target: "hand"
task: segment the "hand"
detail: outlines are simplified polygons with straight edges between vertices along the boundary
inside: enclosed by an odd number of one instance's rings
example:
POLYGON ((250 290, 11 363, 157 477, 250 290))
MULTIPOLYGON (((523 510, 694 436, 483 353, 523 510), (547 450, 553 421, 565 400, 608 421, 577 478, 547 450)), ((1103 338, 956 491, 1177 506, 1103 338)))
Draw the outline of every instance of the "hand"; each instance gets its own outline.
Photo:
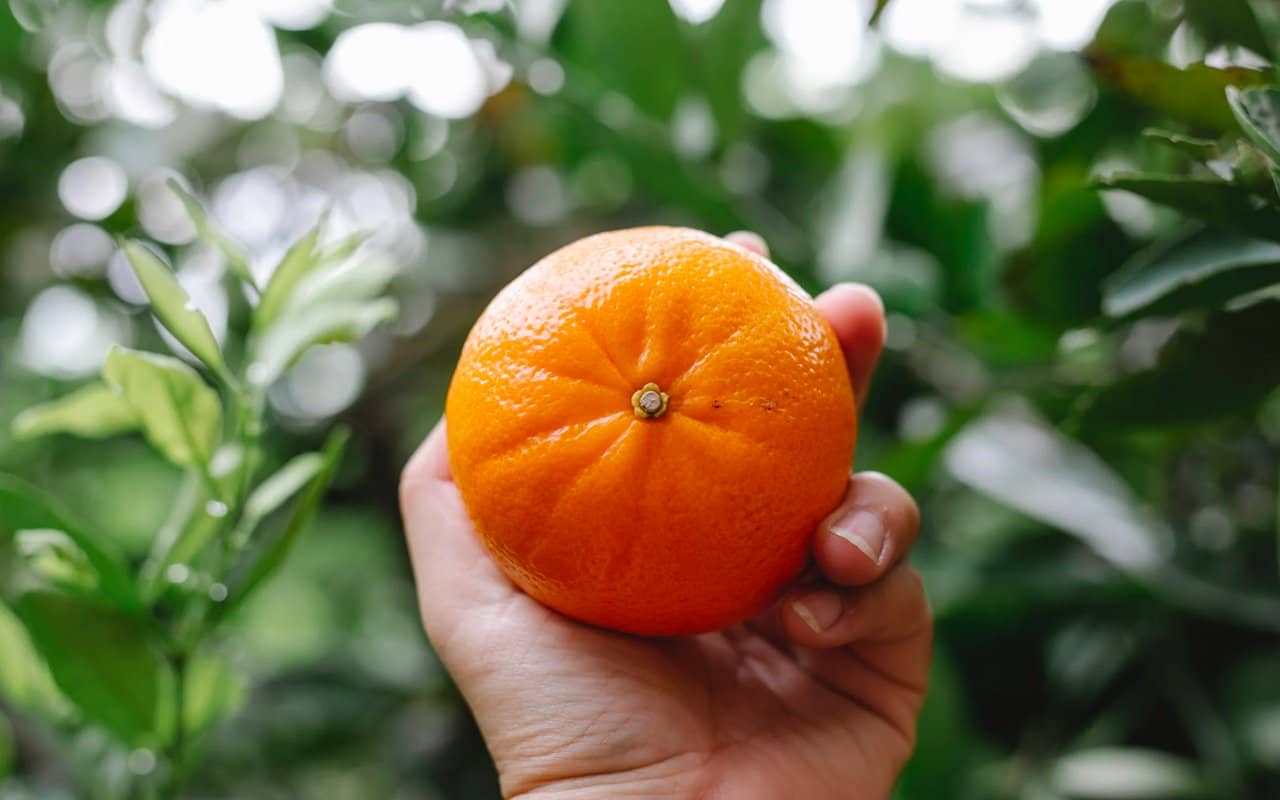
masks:
MULTIPOLYGON (((443 421, 409 462, 401 483, 401 501, 426 632, 473 712, 498 769, 505 798, 777 798, 883 800, 912 750, 917 718, 926 688, 933 627, 920 578, 903 560, 918 534, 918 510, 903 488, 879 473, 853 474, 843 504, 820 525, 813 538, 813 567, 763 616, 718 633, 675 639, 642 639, 581 625, 545 608, 514 588, 491 561, 471 525, 449 471, 443 421)), ((815 300, 838 334, 860 403, 884 341, 884 313, 878 297, 864 286, 837 286, 815 300)), ((735 233, 731 239, 764 253, 759 237, 735 233)))

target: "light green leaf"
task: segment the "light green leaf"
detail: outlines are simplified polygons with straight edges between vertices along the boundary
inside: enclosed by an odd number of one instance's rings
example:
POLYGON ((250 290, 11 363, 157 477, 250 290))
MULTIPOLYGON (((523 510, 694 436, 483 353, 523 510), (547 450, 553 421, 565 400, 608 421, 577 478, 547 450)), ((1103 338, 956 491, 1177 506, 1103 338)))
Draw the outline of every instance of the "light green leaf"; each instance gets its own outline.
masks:
POLYGON ((1062 796, 1076 800, 1188 800, 1207 797, 1206 787, 1193 763, 1164 752, 1134 748, 1107 748, 1099 747, 1074 753, 1060 757, 1050 772, 1050 783, 1062 796))
POLYGON ((279 568, 302 531, 310 524, 337 469, 349 435, 346 429, 339 428, 329 435, 321 454, 322 467, 308 482, 296 502, 287 522, 279 534, 248 554, 244 562, 238 566, 231 581, 229 598, 215 608, 215 619, 225 617, 245 601, 262 582, 279 568))
POLYGON ((347 260, 364 244, 372 237, 372 233, 365 231, 358 231, 321 250, 317 258, 321 264, 328 265, 347 260))
POLYGON ((27 529, 18 532, 15 538, 15 550, 25 563, 26 568, 44 581, 70 593, 92 595, 99 590, 97 575, 84 551, 64 532, 52 529, 27 529))
POLYGON ((295 457, 274 474, 262 482, 250 495, 246 503, 244 513, 247 518, 256 521, 264 518, 291 497, 321 471, 325 466, 325 458, 319 453, 306 453, 295 457))
POLYGON ((186 292, 179 284, 170 269, 151 251, 137 241, 125 241, 123 247, 134 272, 150 301, 152 310, 168 331, 197 358, 215 372, 221 374, 225 369, 220 347, 205 317, 195 308, 186 292))
POLYGON ((255 327, 259 330, 266 330, 276 321, 299 281, 310 272, 323 263, 315 251, 325 222, 321 220, 288 250, 272 275, 264 291, 254 314, 255 327))
POLYGON ((1094 184, 1105 189, 1116 189, 1132 192, 1159 204, 1168 206, 1192 217, 1228 229, 1274 241, 1280 241, 1280 210, 1267 199, 1242 186, 1220 180, 1156 174, 1122 172, 1097 179, 1094 184))
POLYGON ((1086 53, 1086 60, 1104 82, 1142 103, 1179 120, 1224 132, 1236 129, 1235 119, 1226 100, 1225 91, 1229 86, 1244 87, 1265 84, 1271 80, 1269 72, 1238 67, 1217 68, 1195 63, 1184 70, 1159 60, 1117 55, 1091 50, 1086 53))
POLYGON ((170 461, 184 467, 208 464, 219 436, 221 424, 221 408, 217 394, 186 364, 174 358, 117 347, 108 353, 103 370, 104 380, 121 391, 138 416, 147 439, 170 461))
POLYGON ((0 672, 0 697, 12 706, 50 721, 59 721, 66 718, 71 708, 58 689, 44 661, 36 650, 25 628, 7 605, 0 603, 0 652, 3 656, 0 672))
POLYGON ((108 547, 108 543, 89 535, 87 527, 72 517, 59 502, 44 490, 13 476, 0 474, 0 535, 11 535, 24 530, 54 530, 64 532, 81 550, 97 574, 98 586, 106 599, 119 608, 132 609, 137 607, 136 593, 132 578, 122 558, 108 547))
POLYGON ((286 304, 284 318, 304 312, 307 308, 324 304, 339 305, 348 305, 356 301, 369 300, 381 294, 398 273, 396 265, 387 259, 378 258, 362 260, 346 260, 328 264, 314 271, 300 281, 286 304))
POLYGON ((11 423, 14 435, 22 440, 56 433, 66 433, 93 438, 105 437, 133 430, 138 427, 138 420, 131 406, 120 394, 102 383, 94 383, 80 388, 73 392, 50 402, 29 408, 18 414, 11 423))
POLYGON ((1103 289, 1103 309, 1109 316, 1120 317, 1136 314, 1172 314, 1195 308, 1215 305, 1245 293, 1280 281, 1280 243, 1245 237, 1212 229, 1203 229, 1170 241, 1161 242, 1139 253, 1121 270, 1107 280, 1103 289))
POLYGON ((39 590, 25 593, 17 602, 16 611, 62 692, 89 719, 104 727, 129 746, 153 744, 160 690, 172 678, 149 638, 145 622, 60 592, 39 590))
POLYGON ((252 288, 258 290, 247 256, 242 248, 231 240, 225 233, 212 222, 202 204, 176 180, 171 179, 166 183, 172 192, 179 198, 196 228, 200 238, 216 247, 226 260, 233 274, 252 288))
POLYGON ((1159 128, 1152 127, 1142 130, 1143 137, 1155 140, 1182 152, 1189 157, 1198 161, 1205 162, 1222 156, 1222 148, 1216 140, 1191 136, 1180 133, 1159 128))
POLYGON ((250 382, 261 387, 269 386, 312 345, 359 339, 379 324, 394 317, 397 311, 397 304, 388 298, 349 305, 330 304, 310 307, 307 311, 282 320, 268 331, 260 341, 248 371, 250 382))
POLYGON ((185 698, 184 711, 185 732, 189 735, 199 733, 234 714, 242 705, 247 695, 247 679, 244 673, 225 659, 208 654, 201 654, 192 659, 187 665, 184 687, 185 698))
POLYGON ((1273 166, 1280 167, 1280 87, 1267 86, 1241 90, 1230 88, 1226 91, 1231 109, 1245 134, 1271 161, 1273 166))

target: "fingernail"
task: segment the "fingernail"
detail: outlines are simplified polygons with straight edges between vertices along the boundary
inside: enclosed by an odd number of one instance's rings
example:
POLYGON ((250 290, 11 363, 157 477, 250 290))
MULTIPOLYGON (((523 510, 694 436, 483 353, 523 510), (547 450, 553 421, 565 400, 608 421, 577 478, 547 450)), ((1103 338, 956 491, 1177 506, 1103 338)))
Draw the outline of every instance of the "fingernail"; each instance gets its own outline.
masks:
POLYGON ((865 554, 878 566, 881 562, 887 538, 885 526, 879 514, 863 509, 854 509, 849 513, 831 522, 829 528, 833 534, 847 541, 865 554))
POLYGON ((883 300, 879 293, 872 287, 866 284, 853 282, 849 282, 844 284, 850 288, 859 292, 872 299, 882 312, 885 309, 883 300))
POLYGON ((839 595, 830 591, 818 591, 791 599, 790 605, 798 617, 815 632, 820 633, 826 630, 834 624, 839 617, 843 609, 843 604, 839 595))

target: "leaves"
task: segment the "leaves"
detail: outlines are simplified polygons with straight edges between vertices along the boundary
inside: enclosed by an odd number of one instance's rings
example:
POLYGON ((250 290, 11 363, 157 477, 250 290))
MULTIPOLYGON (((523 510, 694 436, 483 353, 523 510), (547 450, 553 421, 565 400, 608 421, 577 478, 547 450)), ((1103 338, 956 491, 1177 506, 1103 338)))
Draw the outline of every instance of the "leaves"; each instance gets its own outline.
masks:
POLYGON ((3 667, 0 671, 0 698, 10 705, 49 720, 62 720, 71 710, 54 682, 44 661, 37 651, 22 623, 7 605, 0 603, 0 651, 3 655, 3 667))
POLYGON ((1141 573, 1150 572, 1162 563, 1161 544, 1167 533, 1161 523, 1145 512, 1127 487, 1096 454, 1025 413, 1008 411, 993 413, 971 424, 946 448, 945 465, 958 480, 1005 505, 1076 536, 1105 559, 1126 570, 1141 573))
POLYGON ((105 437, 134 430, 138 427, 138 420, 131 405, 116 391, 102 383, 93 383, 53 401, 26 409, 15 417, 12 423, 13 434, 19 438, 31 438, 58 433, 68 433, 91 438, 105 437))
POLYGON ((1162 349, 1153 368, 1125 377, 1084 399, 1079 420, 1084 428, 1154 430, 1200 424, 1251 411, 1280 383, 1280 359, 1275 358, 1275 347, 1280 338, 1280 300, 1265 300, 1238 311, 1222 311, 1209 316, 1202 324, 1186 325, 1176 333, 1162 349))
POLYGON ((16 477, 0 474, 0 531, 12 534, 26 530, 55 530, 66 534, 81 550, 97 575, 98 586, 106 599, 119 608, 132 609, 137 607, 136 595, 131 577, 121 557, 87 533, 88 529, 70 515, 59 502, 44 490, 16 477))
POLYGON ((233 714, 244 702, 247 692, 246 676, 225 659, 202 653, 188 662, 184 685, 185 698, 184 711, 184 729, 187 734, 197 734, 233 714))
POLYGON ((166 183, 170 190, 179 198, 197 230, 201 239, 215 247, 225 258, 233 274, 253 289, 258 289, 246 254, 240 246, 232 241, 224 232, 213 223, 201 203, 176 180, 171 179, 166 183))
POLYGON ((869 21, 870 26, 878 24, 880 18, 890 2, 890 0, 875 0, 875 5, 869 21))
POLYGON ((319 453, 307 453, 295 457, 277 472, 262 482, 249 497, 245 505, 245 516, 252 520, 261 520, 285 502, 323 469, 325 465, 325 458, 319 453))
POLYGON ((345 429, 339 429, 330 434, 321 453, 322 467, 307 483, 282 531, 260 548, 250 554, 232 585, 228 599, 216 608, 215 617, 224 617, 240 605, 268 577, 281 565, 299 536, 312 520, 340 462, 349 434, 345 429))
POLYGON ((1241 128, 1252 142, 1271 160, 1273 166, 1280 166, 1280 87, 1267 86, 1240 91, 1233 88, 1227 90, 1227 98, 1231 109, 1241 128))
POLYGON ((1155 140, 1180 151, 1189 157, 1202 162, 1217 158, 1222 155, 1221 147, 1216 140, 1190 136, 1176 132, 1154 127, 1142 130, 1142 136, 1155 140))
POLYGON ((349 304, 355 301, 368 300, 380 295, 398 272, 396 265, 387 259, 335 260, 318 268, 301 280, 286 303, 284 316, 288 317, 315 306, 331 304, 349 304))
POLYGON ((220 347, 205 317, 195 308, 186 292, 179 284, 170 270, 147 248, 137 241, 126 241, 123 247, 129 262, 150 301, 152 310, 167 330, 197 358, 216 373, 222 374, 225 369, 220 347))
POLYGON ((1159 243, 1141 252, 1104 284, 1103 309, 1109 316, 1120 317, 1138 314, 1176 313, 1217 304, 1242 294, 1280 281, 1280 243, 1244 237, 1211 229, 1202 229, 1173 240, 1159 243))
POLYGON ((1267 83, 1271 79, 1267 72, 1238 67, 1216 68, 1197 63, 1182 69, 1161 61, 1120 55, 1111 55, 1092 49, 1086 53, 1086 60, 1104 82, 1140 102, 1179 120, 1220 131, 1232 130, 1235 126, 1235 118, 1226 100, 1225 91, 1228 87, 1249 87, 1267 83))
POLYGON ((25 593, 17 602, 16 611, 44 659, 57 685, 87 718, 101 725, 127 744, 135 746, 151 743, 151 732, 155 729, 161 689, 171 679, 164 662, 152 646, 142 622, 114 611, 56 591, 37 590, 25 593))
POLYGON ((1231 230, 1280 242, 1280 211, 1268 200, 1241 186, 1214 179, 1130 172, 1122 172, 1097 179, 1094 184, 1105 189, 1118 189, 1132 192, 1154 202, 1174 208, 1188 215, 1231 230))
POLYGON ((316 256, 316 249, 324 224, 322 220, 296 242, 286 253, 270 278, 255 312, 254 321, 257 329, 265 330, 275 322, 298 282, 312 270, 322 263, 316 256))
POLYGON ((1204 36, 1210 46, 1222 43, 1240 44, 1265 57, 1271 55, 1272 49, 1247 0, 1184 0, 1183 6, 1186 19, 1204 36))
POLYGON ((568 36, 564 51, 579 68, 587 70, 603 85, 626 95, 641 112, 662 121, 670 119, 685 85, 685 47, 676 17, 667 3, 642 3, 621 4, 571 3, 566 9, 563 25, 568 36))
POLYGON ((248 373, 251 382, 258 387, 269 386, 312 345, 352 340, 362 337, 378 325, 393 318, 397 311, 397 304, 389 298, 347 305, 338 304, 314 306, 305 313, 290 316, 271 328, 260 341, 248 373))
POLYGON ((137 415, 147 439, 168 459, 179 466, 188 467, 208 464, 219 436, 221 424, 221 408, 217 394, 187 365, 174 358, 117 347, 108 353, 103 370, 104 379, 123 394, 137 415))

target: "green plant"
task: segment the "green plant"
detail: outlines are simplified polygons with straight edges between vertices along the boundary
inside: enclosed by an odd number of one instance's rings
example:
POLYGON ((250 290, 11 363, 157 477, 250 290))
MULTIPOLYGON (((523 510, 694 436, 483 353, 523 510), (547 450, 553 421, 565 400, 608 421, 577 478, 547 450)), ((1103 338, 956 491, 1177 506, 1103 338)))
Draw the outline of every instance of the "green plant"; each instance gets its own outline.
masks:
POLYGON ((158 254, 137 240, 120 243, 160 325, 190 354, 187 358, 115 347, 106 356, 100 380, 15 416, 12 429, 19 438, 63 434, 95 438, 137 433, 186 476, 166 523, 155 535, 149 555, 139 564, 129 563, 96 534, 92 522, 78 519, 38 486, 14 477, 0 476, 0 593, 14 616, 0 615, 12 641, 27 641, 31 653, 5 651, 10 697, 29 699, 28 708, 68 733, 96 729, 111 740, 87 784, 108 794, 110 764, 124 762, 129 776, 120 793, 150 797, 173 796, 181 786, 202 733, 237 709, 246 680, 218 651, 221 624, 278 568, 314 514, 337 469, 348 434, 336 429, 318 452, 300 454, 266 475, 267 389, 313 344, 356 340, 396 313, 396 303, 381 296, 394 271, 360 253, 363 234, 325 244, 323 219, 289 249, 264 284, 257 283, 244 252, 214 227, 194 198, 173 183, 204 241, 221 252, 250 307, 247 331, 223 345, 158 254))

